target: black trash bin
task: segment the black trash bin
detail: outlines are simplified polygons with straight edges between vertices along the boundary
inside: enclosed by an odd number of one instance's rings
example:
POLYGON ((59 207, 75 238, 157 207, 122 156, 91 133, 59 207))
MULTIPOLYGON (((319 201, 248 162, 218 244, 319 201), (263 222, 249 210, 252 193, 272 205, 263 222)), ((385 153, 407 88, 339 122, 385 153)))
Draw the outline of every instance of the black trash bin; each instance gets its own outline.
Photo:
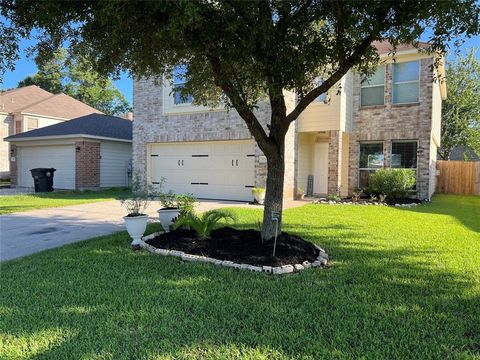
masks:
POLYGON ((34 184, 35 192, 49 192, 53 191, 53 184, 54 172, 57 170, 53 168, 36 168, 30 170, 34 180, 34 184))

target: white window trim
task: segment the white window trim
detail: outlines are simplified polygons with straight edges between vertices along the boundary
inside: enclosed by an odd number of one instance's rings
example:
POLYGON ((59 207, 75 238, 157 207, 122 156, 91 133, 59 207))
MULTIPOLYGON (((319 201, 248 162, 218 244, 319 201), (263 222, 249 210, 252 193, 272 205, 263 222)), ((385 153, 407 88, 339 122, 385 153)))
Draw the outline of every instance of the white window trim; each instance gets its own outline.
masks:
POLYGON ((420 103, 420 87, 421 65, 421 60, 411 60, 413 61, 398 62, 398 64, 403 63, 413 62, 417 62, 418 64, 418 79, 409 81, 395 82, 395 77, 394 79, 395 72, 394 68, 397 63, 393 63, 392 66, 392 104, 395 105, 412 104, 416 104, 420 103), (394 91, 395 93, 395 85, 408 84, 412 84, 417 82, 418 86, 418 100, 416 101, 399 103, 401 102, 394 102, 395 96, 394 91))
POLYGON ((385 95, 386 81, 386 65, 381 65, 383 68, 384 75, 383 84, 369 85, 370 84, 364 85, 362 84, 362 80, 360 80, 360 106, 361 108, 365 108, 377 106, 384 106, 386 102, 385 100, 386 94, 385 95), (362 105, 362 88, 366 88, 381 87, 379 86, 383 87, 383 103, 381 104, 367 105, 362 105))

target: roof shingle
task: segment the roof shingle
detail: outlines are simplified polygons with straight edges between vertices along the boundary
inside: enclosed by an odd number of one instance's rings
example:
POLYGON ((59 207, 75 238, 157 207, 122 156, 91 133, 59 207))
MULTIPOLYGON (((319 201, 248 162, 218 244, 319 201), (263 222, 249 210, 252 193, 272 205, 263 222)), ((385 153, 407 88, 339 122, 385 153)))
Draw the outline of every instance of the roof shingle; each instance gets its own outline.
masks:
POLYGON ((101 114, 91 114, 64 122, 18 134, 7 137, 6 140, 11 141, 18 139, 24 139, 42 137, 62 136, 71 135, 87 135, 99 137, 104 137, 125 140, 132 140, 132 121, 126 120, 118 117, 101 114))

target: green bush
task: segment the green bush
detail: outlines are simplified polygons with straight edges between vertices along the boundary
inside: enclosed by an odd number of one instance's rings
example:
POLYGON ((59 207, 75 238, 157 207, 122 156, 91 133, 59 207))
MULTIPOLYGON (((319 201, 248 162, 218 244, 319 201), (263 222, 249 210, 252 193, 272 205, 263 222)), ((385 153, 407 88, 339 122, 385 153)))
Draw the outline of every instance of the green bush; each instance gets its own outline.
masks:
POLYGON ((402 169, 387 168, 383 169, 379 169, 371 175, 370 182, 370 192, 385 195, 389 198, 403 198, 407 196, 408 191, 414 187, 416 183, 416 175, 415 170, 407 169, 402 169))
POLYGON ((238 221, 235 213, 228 209, 215 209, 203 213, 199 215, 192 211, 181 217, 174 223, 173 228, 177 229, 181 227, 186 227, 194 230, 201 238, 206 239, 210 238, 210 233, 217 227, 219 222, 222 221, 226 222, 230 220, 234 222, 238 221))

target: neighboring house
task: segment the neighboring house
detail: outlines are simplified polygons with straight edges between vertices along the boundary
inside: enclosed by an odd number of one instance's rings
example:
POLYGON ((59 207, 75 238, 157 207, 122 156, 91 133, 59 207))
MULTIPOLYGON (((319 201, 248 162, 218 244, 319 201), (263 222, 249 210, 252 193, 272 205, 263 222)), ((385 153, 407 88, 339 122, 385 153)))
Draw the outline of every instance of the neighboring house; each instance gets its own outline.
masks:
MULTIPOLYGON (((441 101, 446 98, 446 82, 433 81, 434 78, 444 78, 444 67, 432 70, 435 55, 424 54, 409 46, 398 46, 395 60, 389 57, 389 43, 376 43, 382 62, 373 76, 364 82, 355 71, 348 72, 328 94, 324 94, 311 104, 291 126, 286 136, 285 155, 285 197, 292 198, 300 187, 306 191, 310 188, 314 195, 340 193, 345 196, 356 188, 368 185, 370 174, 382 167, 412 168, 417 172, 416 197, 429 199, 435 190, 436 176, 436 156, 440 141, 441 101), (309 188, 309 177, 313 180, 309 188)), ((251 200, 251 187, 265 187, 266 173, 266 158, 253 140, 245 124, 236 111, 192 106, 190 98, 183 98, 174 89, 182 86, 181 76, 174 76, 173 88, 166 82, 160 85, 149 79, 135 79, 134 87, 133 162, 135 174, 143 178, 144 183, 157 184, 163 176, 166 180, 165 187, 179 193, 190 192, 201 198, 251 200)), ((270 121, 270 110, 268 104, 261 104, 255 113, 264 126, 270 121)), ((290 112, 295 104, 295 94, 285 92, 287 108, 290 112)))
POLYGON ((30 169, 35 168, 55 168, 54 179, 54 189, 92 189, 125 186, 129 186, 129 177, 131 173, 132 139, 132 121, 116 117, 99 114, 92 114, 38 129, 11 136, 5 139, 11 146, 11 160, 10 164, 12 185, 20 187, 34 187, 30 169))
POLYGON ((10 150, 7 142, 2 141, 5 137, 31 130, 55 124, 78 117, 94 113, 101 113, 101 112, 63 93, 55 95, 34 85, 14 89, 0 93, 0 178, 9 178, 9 166, 10 150))
POLYGON ((450 154, 450 156, 448 160, 467 161, 480 161, 480 156, 477 154, 475 152, 472 148, 465 146, 458 146, 454 148, 453 148, 450 154))

